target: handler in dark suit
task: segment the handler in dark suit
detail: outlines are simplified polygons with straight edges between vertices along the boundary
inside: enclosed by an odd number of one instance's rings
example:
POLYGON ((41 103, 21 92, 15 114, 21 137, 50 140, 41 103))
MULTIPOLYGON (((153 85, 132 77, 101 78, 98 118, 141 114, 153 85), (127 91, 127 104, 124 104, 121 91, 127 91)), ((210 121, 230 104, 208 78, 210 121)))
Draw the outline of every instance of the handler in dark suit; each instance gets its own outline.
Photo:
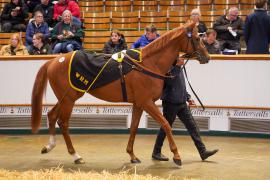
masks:
POLYGON ((266 14, 268 13, 267 12, 264 8, 265 4, 266 4, 266 0, 257 0, 255 4, 256 6, 255 12, 247 16, 245 23, 244 30, 244 35, 247 46, 247 50, 246 53, 249 54, 269 54, 270 33, 270 16, 266 14))
MULTIPOLYGON (((202 160, 204 160, 213 155, 218 151, 217 149, 210 151, 206 150, 206 148, 200 137, 199 130, 195 121, 187 104, 187 100, 190 104, 194 104, 194 101, 190 99, 190 95, 186 92, 185 79, 181 67, 184 63, 184 59, 179 59, 178 65, 173 66, 170 73, 176 77, 172 79, 166 79, 164 85, 163 93, 161 99, 162 99, 163 113, 164 116, 171 126, 175 120, 176 114, 183 123, 187 129, 192 139, 193 140, 202 160)), ((163 145, 164 140, 166 136, 165 132, 162 127, 161 127, 158 133, 152 156, 153 159, 161 161, 166 161, 170 160, 161 153, 161 149, 163 145)))

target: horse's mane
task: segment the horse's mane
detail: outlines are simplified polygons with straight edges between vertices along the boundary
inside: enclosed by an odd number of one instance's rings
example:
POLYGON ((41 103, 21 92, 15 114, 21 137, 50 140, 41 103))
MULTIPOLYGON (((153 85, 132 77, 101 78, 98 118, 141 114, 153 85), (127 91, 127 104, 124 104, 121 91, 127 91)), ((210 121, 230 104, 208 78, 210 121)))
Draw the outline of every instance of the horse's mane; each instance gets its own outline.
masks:
POLYGON ((168 31, 160 37, 152 42, 146 46, 142 48, 142 53, 143 57, 146 57, 150 55, 159 51, 168 45, 173 39, 177 38, 185 32, 184 29, 195 23, 192 23, 189 22, 185 24, 172 30, 168 31))

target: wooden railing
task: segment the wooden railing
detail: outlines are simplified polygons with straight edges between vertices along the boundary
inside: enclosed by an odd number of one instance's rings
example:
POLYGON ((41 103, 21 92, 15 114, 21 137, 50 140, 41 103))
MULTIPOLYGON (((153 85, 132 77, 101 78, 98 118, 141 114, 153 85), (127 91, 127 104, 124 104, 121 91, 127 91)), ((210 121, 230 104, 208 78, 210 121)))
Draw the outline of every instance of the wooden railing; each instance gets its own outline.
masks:
MULTIPOLYGON (((219 60, 226 61, 234 60, 249 61, 270 61, 270 53, 269 55, 265 54, 248 54, 230 55, 225 55, 215 54, 211 54, 210 56, 212 61, 221 61, 219 60)), ((32 60, 30 61, 37 60, 50 60, 59 56, 60 55, 29 55, 25 56, 0 56, 0 61, 25 61, 32 60)))

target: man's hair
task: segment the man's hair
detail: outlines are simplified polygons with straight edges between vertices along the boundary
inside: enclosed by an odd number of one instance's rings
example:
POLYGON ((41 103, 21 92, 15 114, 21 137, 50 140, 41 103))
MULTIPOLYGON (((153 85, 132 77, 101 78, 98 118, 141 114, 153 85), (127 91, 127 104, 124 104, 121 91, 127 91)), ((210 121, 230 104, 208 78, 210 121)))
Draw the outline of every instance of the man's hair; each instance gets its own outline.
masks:
POLYGON ((255 8, 263 8, 266 2, 266 0, 256 0, 255 6, 257 7, 255 8))
POLYGON ((230 14, 230 12, 238 11, 237 12, 239 11, 237 7, 231 7, 230 9, 229 7, 228 14, 230 14))
POLYGON ((208 29, 206 32, 206 36, 208 36, 213 33, 213 34, 217 34, 217 32, 216 31, 212 29, 208 29))
POLYGON ((157 29, 154 24, 151 24, 145 27, 145 29, 146 32, 151 32, 152 33, 157 32, 157 29))
POLYGON ((191 15, 194 14, 199 14, 197 15, 201 16, 201 12, 200 9, 196 8, 194 9, 192 9, 191 14, 191 15))
POLYGON ((41 14, 43 17, 43 13, 42 12, 38 10, 38 12, 37 10, 34 14, 34 18, 35 17, 39 14, 41 14))

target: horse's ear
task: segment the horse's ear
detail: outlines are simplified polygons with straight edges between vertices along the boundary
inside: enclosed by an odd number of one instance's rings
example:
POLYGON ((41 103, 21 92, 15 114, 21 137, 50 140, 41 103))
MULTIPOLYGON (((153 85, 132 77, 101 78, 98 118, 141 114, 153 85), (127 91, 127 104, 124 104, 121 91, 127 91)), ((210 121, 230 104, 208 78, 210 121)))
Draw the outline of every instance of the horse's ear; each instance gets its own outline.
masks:
POLYGON ((191 18, 190 20, 189 18, 186 22, 187 24, 191 24, 192 22, 191 18))

